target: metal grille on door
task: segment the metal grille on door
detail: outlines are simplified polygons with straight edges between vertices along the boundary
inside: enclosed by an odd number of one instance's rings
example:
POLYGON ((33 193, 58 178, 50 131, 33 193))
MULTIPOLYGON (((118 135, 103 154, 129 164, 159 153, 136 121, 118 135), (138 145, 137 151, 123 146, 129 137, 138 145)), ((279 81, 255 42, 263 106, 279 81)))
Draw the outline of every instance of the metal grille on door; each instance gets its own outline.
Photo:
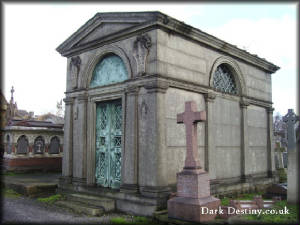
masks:
POLYGON ((121 163, 122 121, 122 107, 121 100, 113 100, 115 101, 104 102, 98 103, 96 109, 96 170, 95 174, 96 178, 96 183, 104 187, 119 188, 121 179, 121 163))

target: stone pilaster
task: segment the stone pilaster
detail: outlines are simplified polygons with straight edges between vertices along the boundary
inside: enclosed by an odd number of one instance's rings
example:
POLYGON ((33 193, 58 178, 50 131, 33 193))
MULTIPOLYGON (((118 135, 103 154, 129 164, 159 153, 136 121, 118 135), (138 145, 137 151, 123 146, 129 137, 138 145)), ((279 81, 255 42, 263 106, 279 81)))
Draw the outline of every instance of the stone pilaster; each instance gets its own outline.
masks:
POLYGON ((139 173, 139 190, 143 195, 151 197, 164 197, 168 195, 169 191, 167 179, 167 165, 165 131, 165 94, 168 87, 168 83, 160 80, 156 80, 146 84, 145 86, 146 92, 139 107, 139 114, 141 114, 141 121, 143 124, 139 133, 141 136, 139 146, 142 146, 139 150, 139 168, 143 173, 139 173), (147 143, 140 143, 145 141, 147 143))
POLYGON ((62 169, 62 176, 67 177, 71 177, 73 173, 73 113, 72 106, 73 108, 74 99, 69 97, 68 97, 64 99, 65 105, 65 113, 64 134, 64 148, 63 146, 64 152, 63 156, 62 169))
POLYGON ((124 148, 122 152, 122 178, 121 191, 126 192, 138 192, 138 98, 138 93, 139 87, 130 87, 126 89, 125 109, 125 126, 123 138, 125 142, 124 148))
POLYGON ((87 108, 87 121, 94 121, 93 123, 89 123, 87 129, 87 178, 87 184, 92 186, 95 185, 95 144, 96 138, 95 134, 96 126, 95 122, 96 120, 96 103, 89 98, 87 108))
POLYGON ((244 99, 242 99, 240 103, 241 113, 241 177, 242 181, 246 182, 249 177, 250 171, 250 166, 251 168, 250 161, 249 149, 248 130, 248 120, 247 107, 250 105, 248 101, 244 99))
POLYGON ((267 115, 267 165, 268 175, 269 177, 273 177, 275 170, 275 166, 274 149, 272 148, 273 132, 273 114, 274 108, 270 107, 268 107, 267 109, 266 107, 267 115))
POLYGON ((216 178, 216 151, 215 142, 214 140, 216 136, 215 133, 213 118, 213 104, 216 97, 216 96, 213 92, 209 92, 205 94, 206 110, 206 114, 207 118, 205 124, 205 169, 209 174, 211 180, 217 179, 216 178))
POLYGON ((87 118, 87 96, 85 95, 81 95, 77 97, 76 112, 74 115, 74 121, 76 128, 73 134, 75 139, 74 142, 75 143, 73 147, 73 160, 75 167, 73 167, 73 177, 75 177, 81 179, 85 179, 86 177, 86 142, 87 124, 86 126, 87 118))

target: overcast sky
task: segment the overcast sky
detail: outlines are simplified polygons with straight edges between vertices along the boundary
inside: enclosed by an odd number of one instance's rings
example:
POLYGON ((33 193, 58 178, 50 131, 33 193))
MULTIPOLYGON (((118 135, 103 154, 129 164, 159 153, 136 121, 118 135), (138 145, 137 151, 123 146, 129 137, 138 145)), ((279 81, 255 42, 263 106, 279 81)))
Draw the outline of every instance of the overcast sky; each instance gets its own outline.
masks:
POLYGON ((153 4, 146 4, 128 3, 124 4, 92 3, 85 4, 49 3, 29 3, 24 4, 16 3, 3 3, 4 15, 4 37, 4 78, 4 94, 9 102, 11 85, 15 88, 14 98, 17 102, 19 109, 24 109, 28 111, 34 111, 36 115, 49 112, 56 113, 56 102, 63 99, 66 86, 66 75, 67 59, 54 50, 89 19, 99 12, 130 11, 152 11, 157 10, 184 22, 210 34, 259 56, 281 67, 279 71, 272 75, 273 106, 275 109, 274 114, 278 112, 282 115, 286 114, 289 107, 296 110, 297 98, 297 43, 297 3, 228 3, 224 4, 192 3, 177 4, 173 3, 153 4))

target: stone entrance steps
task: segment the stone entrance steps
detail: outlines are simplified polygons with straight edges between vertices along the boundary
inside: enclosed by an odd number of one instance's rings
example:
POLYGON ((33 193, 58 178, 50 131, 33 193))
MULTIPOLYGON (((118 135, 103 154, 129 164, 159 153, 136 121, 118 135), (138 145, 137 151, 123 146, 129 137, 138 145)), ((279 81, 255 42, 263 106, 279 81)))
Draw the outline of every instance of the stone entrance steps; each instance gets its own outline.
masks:
POLYGON ((81 194, 76 194, 67 194, 66 196, 66 200, 57 201, 55 204, 62 207, 68 208, 78 213, 93 216, 100 216, 104 214, 106 212, 114 211, 115 209, 115 200, 107 198, 89 195, 81 194))

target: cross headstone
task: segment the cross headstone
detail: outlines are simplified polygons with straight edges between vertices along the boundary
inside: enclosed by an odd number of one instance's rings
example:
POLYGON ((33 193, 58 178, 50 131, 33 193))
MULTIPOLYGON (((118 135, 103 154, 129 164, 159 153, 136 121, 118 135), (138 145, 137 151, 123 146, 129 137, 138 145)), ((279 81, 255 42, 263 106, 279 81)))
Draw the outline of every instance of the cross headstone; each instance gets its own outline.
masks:
POLYGON ((299 194, 298 192, 299 188, 299 184, 298 182, 299 176, 298 172, 299 170, 297 161, 299 156, 299 151, 296 147, 295 128, 295 124, 299 119, 299 117, 294 113, 292 109, 288 109, 288 113, 283 117, 283 121, 287 124, 287 139, 288 145, 287 143, 288 157, 288 166, 287 182, 288 180, 287 189, 287 199, 288 203, 298 204, 299 200, 299 194))
POLYGON ((185 103, 185 112, 181 113, 177 115, 177 123, 183 123, 185 124, 186 132, 186 150, 187 148, 185 163, 184 169, 199 169, 201 168, 199 159, 198 158, 198 152, 197 147, 198 149, 197 134, 197 123, 206 120, 206 112, 204 111, 197 112, 196 106, 196 102, 190 101, 185 103))
POLYGON ((283 123, 284 121, 287 125, 287 142, 288 142, 287 146, 287 150, 293 150, 295 147, 296 140, 295 135, 295 131, 294 127, 296 122, 299 120, 299 116, 298 116, 294 113, 293 109, 288 109, 288 113, 283 117, 283 123))
POLYGON ((197 127, 197 123, 206 120, 206 111, 196 111, 196 102, 190 101, 185 103, 185 111, 177 115, 177 123, 184 123, 186 130, 186 157, 183 171, 177 173, 177 192, 175 197, 168 200, 168 217, 178 219, 189 221, 198 222, 213 220, 217 215, 213 213, 209 214, 202 213, 201 209, 206 208, 214 212, 215 212, 220 204, 220 200, 210 195, 210 185, 209 174, 200 168, 200 162, 198 156, 197 127))

